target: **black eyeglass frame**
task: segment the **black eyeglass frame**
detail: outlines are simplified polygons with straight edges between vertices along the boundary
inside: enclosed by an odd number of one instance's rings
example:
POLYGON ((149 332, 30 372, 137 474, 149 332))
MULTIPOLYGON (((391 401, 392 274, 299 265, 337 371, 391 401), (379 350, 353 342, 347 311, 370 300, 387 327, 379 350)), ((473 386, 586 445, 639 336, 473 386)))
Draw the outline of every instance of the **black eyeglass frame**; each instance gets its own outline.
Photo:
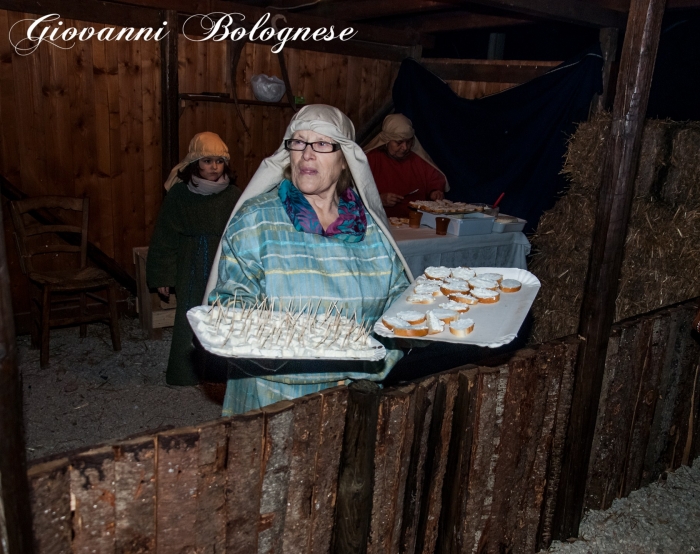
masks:
POLYGON ((319 153, 330 153, 335 152, 341 149, 341 145, 338 143, 328 143, 334 146, 332 150, 328 152, 320 151, 315 148, 315 145, 326 141, 307 142, 300 139, 295 139, 286 139, 284 142, 285 149, 289 151, 294 151, 303 152, 307 146, 311 146, 313 151, 319 153), (304 148, 300 150, 290 148, 288 144, 292 141, 304 143, 304 148))

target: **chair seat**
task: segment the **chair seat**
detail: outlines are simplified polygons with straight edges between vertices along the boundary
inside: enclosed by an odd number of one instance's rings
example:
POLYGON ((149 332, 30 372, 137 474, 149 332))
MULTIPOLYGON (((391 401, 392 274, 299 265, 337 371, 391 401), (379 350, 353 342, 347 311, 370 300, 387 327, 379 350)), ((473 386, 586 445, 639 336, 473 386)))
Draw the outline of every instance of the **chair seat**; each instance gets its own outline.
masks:
POLYGON ((27 275, 31 281, 44 286, 50 285, 53 290, 60 291, 85 290, 86 288, 101 287, 109 285, 112 279, 106 272, 98 268, 90 267, 79 269, 55 270, 40 272, 31 272, 27 275))

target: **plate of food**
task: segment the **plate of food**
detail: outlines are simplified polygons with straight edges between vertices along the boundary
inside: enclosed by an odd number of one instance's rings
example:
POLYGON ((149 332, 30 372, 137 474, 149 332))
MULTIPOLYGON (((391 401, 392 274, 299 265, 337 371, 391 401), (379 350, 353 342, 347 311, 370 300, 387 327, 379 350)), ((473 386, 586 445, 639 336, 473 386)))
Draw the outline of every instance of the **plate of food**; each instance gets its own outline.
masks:
POLYGON ((397 337, 465 344, 495 348, 509 343, 515 338, 540 288, 540 282, 533 274, 525 270, 514 268, 469 268, 463 267, 451 268, 441 267, 428 267, 391 306, 374 325, 375 334, 386 337, 397 337))
POLYGON ((187 318, 196 336, 204 348, 211 353, 226 357, 296 359, 381 360, 387 355, 384 346, 370 335, 370 326, 352 317, 344 316, 335 306, 323 311, 308 305, 297 311, 286 309, 274 309, 275 303, 266 300, 253 306, 235 306, 235 302, 226 304, 218 301, 212 306, 197 306, 187 311, 187 318))
POLYGON ((392 227, 400 228, 404 228, 409 226, 409 218, 397 217, 391 217, 390 216, 389 221, 392 227))
POLYGON ((484 208, 483 205, 470 204, 462 202, 455 202, 444 199, 442 200, 432 201, 418 200, 409 202, 410 207, 418 210, 435 214, 447 214, 452 215, 479 212, 483 212, 484 208))

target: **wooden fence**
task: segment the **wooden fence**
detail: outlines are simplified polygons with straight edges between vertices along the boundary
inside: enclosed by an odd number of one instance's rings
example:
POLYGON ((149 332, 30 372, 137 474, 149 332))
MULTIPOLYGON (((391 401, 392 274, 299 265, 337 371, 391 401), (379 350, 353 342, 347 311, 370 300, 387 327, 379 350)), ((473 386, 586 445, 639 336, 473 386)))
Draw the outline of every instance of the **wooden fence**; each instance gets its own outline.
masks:
MULTIPOLYGON (((276 553, 280 552, 457 553, 498 552, 531 553, 550 543, 579 339, 571 337, 516 352, 507 362, 491 367, 463 367, 401 387, 378 391, 369 386, 341 387, 232 418, 132 439, 38 463, 29 468, 37 552, 185 552, 276 553)), ((698 302, 693 301, 616 325, 610 340, 603 394, 588 484, 588 507, 602 507, 699 454, 698 426, 699 394, 697 383, 700 348, 688 329, 698 302)))

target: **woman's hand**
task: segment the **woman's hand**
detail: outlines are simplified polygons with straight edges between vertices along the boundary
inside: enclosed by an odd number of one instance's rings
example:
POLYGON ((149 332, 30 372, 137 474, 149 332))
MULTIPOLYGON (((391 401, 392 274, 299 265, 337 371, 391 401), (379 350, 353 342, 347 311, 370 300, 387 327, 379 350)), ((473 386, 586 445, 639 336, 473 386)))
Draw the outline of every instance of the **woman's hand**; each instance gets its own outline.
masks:
POLYGON ((165 298, 169 298, 170 294, 170 287, 166 287, 168 286, 164 287, 158 287, 158 289, 157 289, 160 295, 164 296, 165 298))
POLYGON ((393 193, 385 193, 380 195, 381 200, 384 207, 393 207, 397 204, 403 200, 403 196, 393 193))
POLYGON ((441 200, 445 198, 444 192, 439 190, 433 190, 430 195, 430 199, 434 201, 441 200))

